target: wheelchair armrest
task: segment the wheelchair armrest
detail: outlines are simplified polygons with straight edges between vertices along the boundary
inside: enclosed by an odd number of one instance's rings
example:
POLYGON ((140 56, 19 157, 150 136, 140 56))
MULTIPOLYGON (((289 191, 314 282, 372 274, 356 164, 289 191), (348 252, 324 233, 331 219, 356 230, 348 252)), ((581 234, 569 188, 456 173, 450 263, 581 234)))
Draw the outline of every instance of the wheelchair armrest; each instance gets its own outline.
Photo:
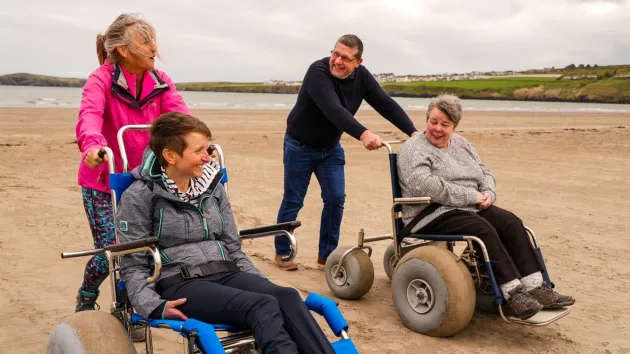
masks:
POLYGON ((342 335, 342 331, 347 332, 350 327, 338 308, 338 304, 334 301, 328 298, 312 292, 306 297, 305 304, 308 309, 315 312, 324 317, 334 334, 340 338, 342 335))
POLYGON ((104 247, 103 251, 119 252, 147 246, 155 245, 159 243, 158 237, 152 236, 143 239, 124 243, 116 244, 104 247))
POLYGON ((286 222, 278 224, 259 227, 240 230, 239 234, 241 237, 246 236, 252 237, 256 235, 260 235, 280 231, 286 231, 292 233, 297 228, 301 226, 301 221, 292 221, 290 222, 286 222))
POLYGON ((91 256, 103 254, 107 251, 114 252, 123 252, 129 250, 155 245, 159 244, 159 240, 156 236, 152 236, 143 239, 124 243, 107 246, 103 248, 69 252, 61 252, 61 259, 68 258, 87 256, 91 256))
POLYGON ((409 197, 407 198, 394 198, 394 203, 401 204, 428 204, 432 201, 430 197, 409 197))

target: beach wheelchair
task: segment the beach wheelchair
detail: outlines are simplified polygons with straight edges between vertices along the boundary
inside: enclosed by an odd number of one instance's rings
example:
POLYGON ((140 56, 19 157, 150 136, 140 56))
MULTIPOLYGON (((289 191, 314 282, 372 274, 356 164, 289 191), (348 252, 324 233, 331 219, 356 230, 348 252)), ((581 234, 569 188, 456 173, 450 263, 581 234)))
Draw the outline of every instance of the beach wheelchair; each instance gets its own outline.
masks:
MULTIPOLYGON (((153 273, 146 282, 157 282, 161 268, 161 258, 158 249, 159 238, 155 237, 119 244, 116 234, 117 244, 98 249, 62 253, 61 258, 68 258, 104 254, 108 258, 112 292, 111 314, 99 311, 84 311, 75 313, 56 327, 50 337, 46 353, 58 354, 137 353, 131 339, 133 331, 141 331, 145 338, 144 353, 153 354, 153 346, 151 328, 162 328, 174 330, 185 339, 185 348, 187 353, 217 354, 222 353, 260 353, 250 330, 222 324, 211 324, 192 319, 184 321, 175 320, 145 319, 134 312, 120 274, 120 256, 137 252, 148 252, 153 258, 153 273)), ((334 301, 315 293, 310 293, 304 302, 308 309, 323 317, 339 340, 331 343, 336 353, 358 354, 358 350, 347 334, 349 327, 334 301)), ((100 158, 107 156, 110 174, 110 186, 115 216, 119 196, 134 182, 134 177, 129 173, 123 137, 126 130, 147 130, 149 125, 130 125, 122 128, 118 133, 117 138, 120 149, 123 168, 123 173, 114 173, 114 156, 112 150, 106 147, 99 152, 100 158)), ((297 243, 293 231, 302 224, 298 221, 240 230, 241 239, 250 239, 268 236, 284 235, 289 238, 293 257, 297 255, 297 243)), ((227 193, 227 172, 223 151, 219 145, 213 144, 210 149, 216 151, 216 158, 224 175, 221 181, 227 193)))
MULTIPOLYGON (((484 243, 473 235, 436 235, 411 233, 413 221, 406 228, 402 220, 402 204, 428 204, 416 221, 431 213, 439 205, 431 203, 431 197, 402 198, 397 171, 397 155, 391 146, 405 141, 383 142, 389 153, 389 160, 393 201, 391 208, 391 222, 392 234, 369 237, 365 237, 364 230, 360 230, 356 247, 339 247, 328 257, 325 268, 326 281, 330 289, 337 297, 350 300, 360 298, 368 292, 374 282, 374 269, 370 258, 373 249, 365 243, 388 240, 393 241, 387 248, 384 254, 383 264, 385 272, 392 283, 393 303, 405 326, 416 332, 437 337, 453 336, 465 328, 470 321, 476 308, 486 312, 498 314, 505 322, 539 326, 547 325, 569 314, 572 308, 546 309, 526 320, 511 316, 503 310, 504 299, 493 273, 492 266, 484 243), (462 245, 466 245, 461 252, 455 252, 456 245, 460 250, 462 245)), ((543 279, 553 287, 539 246, 534 231, 526 227, 530 243, 544 266, 543 279)))

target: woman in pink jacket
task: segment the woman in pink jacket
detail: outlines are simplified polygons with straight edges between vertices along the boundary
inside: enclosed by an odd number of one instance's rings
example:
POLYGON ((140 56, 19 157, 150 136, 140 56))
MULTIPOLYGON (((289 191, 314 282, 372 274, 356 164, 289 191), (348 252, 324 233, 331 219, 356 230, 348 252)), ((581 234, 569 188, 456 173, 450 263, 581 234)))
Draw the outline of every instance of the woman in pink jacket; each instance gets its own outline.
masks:
MULTIPOLYGON (((97 155, 101 147, 110 147, 114 152, 117 171, 121 171, 122 165, 116 135, 121 126, 133 124, 148 124, 164 113, 174 111, 190 114, 189 110, 167 74, 154 69, 155 57, 159 58, 154 28, 145 20, 134 14, 121 14, 109 27, 104 35, 97 35, 97 53, 101 66, 90 75, 84 87, 76 131, 77 140, 82 156, 78 174, 78 183, 82 186, 83 202, 91 229, 95 247, 100 248, 115 243, 115 238, 110 191, 108 181, 108 168, 97 155)), ((85 268, 84 279, 77 296, 76 311, 93 310, 99 293, 99 286, 109 274, 108 262, 106 256, 98 255, 89 260, 85 268)), ((146 131, 128 131, 125 136, 125 144, 130 170, 141 163, 143 149, 148 145, 149 137, 146 131)))

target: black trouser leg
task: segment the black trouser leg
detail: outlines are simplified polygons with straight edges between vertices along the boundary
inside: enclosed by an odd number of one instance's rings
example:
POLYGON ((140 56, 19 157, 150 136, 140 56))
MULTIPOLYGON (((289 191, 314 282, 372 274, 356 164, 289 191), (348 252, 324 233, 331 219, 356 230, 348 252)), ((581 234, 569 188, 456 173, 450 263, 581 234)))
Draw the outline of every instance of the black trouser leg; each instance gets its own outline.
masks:
POLYGON ((175 285, 165 290, 161 296, 166 299, 173 300, 186 297, 188 301, 179 308, 188 316, 205 322, 227 324, 252 329, 256 340, 263 353, 296 353, 305 354, 316 353, 335 354, 332 346, 295 289, 278 286, 267 280, 255 275, 243 272, 217 274, 175 285))
POLYGON ((458 210, 454 210, 441 215, 422 228, 417 233, 449 235, 447 234, 477 236, 485 245, 491 262, 495 277, 499 285, 500 285, 521 277, 508 252, 501 241, 494 227, 485 219, 473 212, 458 210))
POLYGON ((520 273, 521 277, 529 275, 543 270, 543 267, 529 240, 529 237, 525 229, 521 219, 511 212, 493 205, 486 209, 479 211, 478 215, 485 219, 493 226, 502 242, 520 273))
POLYGON ((298 353, 298 349, 284 328, 284 322, 278 301, 275 297, 255 292, 245 291, 217 283, 214 276, 196 279, 180 283, 170 287, 161 294, 162 298, 172 300, 183 298, 187 299, 186 303, 177 307, 188 317, 212 324, 223 324, 252 329, 255 339, 263 353, 298 353))
POLYGON ((334 354, 335 352, 326 336, 304 303, 299 294, 294 288, 279 286, 267 280, 252 274, 243 272, 239 272, 220 280, 224 285, 244 290, 270 295, 277 299, 284 319, 285 328, 291 338, 297 345, 299 354, 334 354))

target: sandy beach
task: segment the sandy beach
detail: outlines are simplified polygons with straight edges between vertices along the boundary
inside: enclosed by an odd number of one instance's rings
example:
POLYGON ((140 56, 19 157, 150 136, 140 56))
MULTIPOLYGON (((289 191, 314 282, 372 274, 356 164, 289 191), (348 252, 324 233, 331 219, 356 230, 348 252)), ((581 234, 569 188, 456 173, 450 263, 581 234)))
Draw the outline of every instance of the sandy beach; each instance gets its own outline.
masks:
MULTIPOLYGON (((578 298, 571 316, 543 328, 507 324, 491 314, 476 313, 468 327, 454 338, 432 338, 405 329, 393 306, 390 282, 383 271, 382 258, 387 242, 372 243, 376 278, 370 292, 358 301, 340 301, 340 308, 351 326, 349 333, 362 353, 630 353, 630 244, 628 220, 630 212, 630 114, 612 114, 465 112, 458 131, 472 142, 480 156, 497 177, 498 205, 516 213, 537 232, 551 276, 560 291, 578 298)), ((75 176, 80 156, 75 140, 76 109, 0 109, 0 349, 0 353, 43 353, 51 330, 65 317, 72 313, 86 258, 60 260, 60 252, 92 248, 92 241, 75 176)), ((287 110, 199 110, 194 113, 205 121, 226 153, 230 179, 230 197, 240 228, 274 224, 282 193, 282 144, 287 110)), ((340 245, 353 245, 361 228, 369 235, 389 233, 391 194, 386 150, 367 152, 360 143, 345 134, 342 140, 347 156, 346 174, 347 196, 340 245)), ((244 248, 256 265, 272 279, 299 289, 303 295, 313 291, 332 297, 322 272, 315 268, 321 206, 320 189, 314 177, 299 219, 304 225, 297 230, 300 271, 287 273, 274 267, 272 238, 244 242, 244 248)), ((357 118, 373 131, 391 141, 405 136, 371 110, 361 110, 357 118)), ((154 330, 155 353, 183 352, 180 338, 167 330, 154 330)), ((100 300, 101 311, 110 311, 109 283, 102 287, 100 300)), ((424 126, 424 111, 410 111, 418 129, 424 126)))

